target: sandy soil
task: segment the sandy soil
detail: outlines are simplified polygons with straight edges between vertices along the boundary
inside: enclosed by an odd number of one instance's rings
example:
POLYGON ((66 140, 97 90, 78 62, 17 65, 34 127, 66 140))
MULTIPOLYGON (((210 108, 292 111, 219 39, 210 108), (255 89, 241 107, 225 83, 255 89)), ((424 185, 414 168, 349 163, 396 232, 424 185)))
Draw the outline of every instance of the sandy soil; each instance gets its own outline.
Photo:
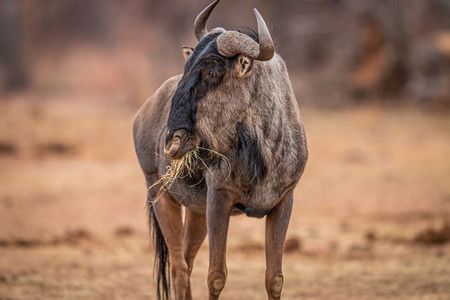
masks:
MULTIPOLYGON (((422 112, 407 108, 392 108, 364 107, 337 111, 325 111, 309 108, 302 109, 309 140, 310 158, 304 175, 295 193, 295 205, 288 235, 288 245, 284 260, 285 283, 283 293, 283 299, 450 299, 450 228, 445 224, 450 224, 450 113, 422 112)), ((59 95, 50 97, 21 95, 0 104, 0 299, 154 299, 153 272, 153 251, 147 234, 144 181, 134 154, 131 133, 131 123, 137 108, 122 102, 92 97, 59 95)), ((264 221, 235 216, 231 223, 227 256, 229 275, 222 299, 265 299, 264 278, 264 221)), ((192 277, 195 299, 207 299, 206 278, 208 253, 206 242, 200 250, 192 277)))

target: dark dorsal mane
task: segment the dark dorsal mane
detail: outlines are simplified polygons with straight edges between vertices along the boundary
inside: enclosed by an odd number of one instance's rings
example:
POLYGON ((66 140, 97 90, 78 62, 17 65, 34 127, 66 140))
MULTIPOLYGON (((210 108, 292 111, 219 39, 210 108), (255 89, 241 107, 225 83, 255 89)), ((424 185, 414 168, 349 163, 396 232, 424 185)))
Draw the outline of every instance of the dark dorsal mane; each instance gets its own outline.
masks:
POLYGON ((239 32, 243 33, 247 35, 251 38, 256 42, 259 43, 258 34, 254 29, 247 27, 240 27, 236 30, 239 32))

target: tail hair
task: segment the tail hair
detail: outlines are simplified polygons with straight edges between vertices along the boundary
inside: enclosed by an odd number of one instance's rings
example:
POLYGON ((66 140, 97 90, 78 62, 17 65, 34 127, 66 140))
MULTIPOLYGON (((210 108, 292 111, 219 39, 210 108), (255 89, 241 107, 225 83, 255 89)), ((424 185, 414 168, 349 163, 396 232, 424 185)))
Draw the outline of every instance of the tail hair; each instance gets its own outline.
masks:
POLYGON ((154 272, 157 272, 157 281, 156 292, 158 300, 170 300, 170 289, 171 285, 170 270, 169 251, 160 227, 155 214, 153 206, 151 202, 149 202, 149 226, 155 249, 154 272))

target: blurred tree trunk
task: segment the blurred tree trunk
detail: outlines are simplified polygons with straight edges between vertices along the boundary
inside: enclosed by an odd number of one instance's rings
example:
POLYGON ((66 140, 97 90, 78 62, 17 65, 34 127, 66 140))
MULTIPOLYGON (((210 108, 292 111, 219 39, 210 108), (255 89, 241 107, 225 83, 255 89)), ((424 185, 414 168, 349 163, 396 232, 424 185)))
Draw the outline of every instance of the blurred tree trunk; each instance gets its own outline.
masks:
POLYGON ((386 2, 386 8, 390 13, 385 13, 391 20, 390 24, 387 24, 387 31, 392 50, 392 56, 390 60, 390 67, 382 83, 381 89, 384 95, 389 96, 391 95, 398 96, 402 93, 408 79, 410 71, 409 68, 410 62, 408 61, 409 55, 410 36, 407 33, 406 28, 408 25, 405 17, 405 13, 407 6, 412 4, 399 0, 386 2))
POLYGON ((19 15, 18 6, 19 2, 15 0, 0 0, 0 24, 1 50, 4 69, 4 81, 5 79, 4 88, 7 90, 13 90, 23 88, 27 83, 26 72, 22 61, 21 32, 19 24, 19 15))
POLYGON ((401 95, 408 79, 409 73, 409 63, 408 59, 410 38, 406 32, 405 27, 407 26, 403 11, 408 4, 400 0, 386 1, 371 0, 359 3, 362 12, 359 16, 359 24, 361 35, 361 40, 354 65, 351 71, 351 88, 357 97, 369 98, 374 96, 389 97, 401 95))

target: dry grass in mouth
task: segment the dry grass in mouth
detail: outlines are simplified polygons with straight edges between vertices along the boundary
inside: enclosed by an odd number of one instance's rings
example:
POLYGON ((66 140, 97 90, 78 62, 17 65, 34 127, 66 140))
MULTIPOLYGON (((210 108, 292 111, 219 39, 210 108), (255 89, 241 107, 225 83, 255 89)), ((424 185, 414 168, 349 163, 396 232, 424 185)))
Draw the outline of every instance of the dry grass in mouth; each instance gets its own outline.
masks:
MULTIPOLYGON (((205 161, 201 158, 199 154, 199 150, 204 150, 208 152, 213 156, 217 156, 223 160, 231 173, 231 164, 226 156, 216 151, 209 149, 201 147, 197 147, 197 148, 186 153, 182 158, 173 160, 171 164, 166 167, 166 173, 160 176, 159 180, 158 180, 148 188, 148 190, 160 184, 160 188, 156 197, 149 205, 154 205, 162 196, 165 192, 169 190, 175 181, 179 178, 192 177, 193 173, 194 175, 193 165, 195 161, 200 161, 205 168, 212 174, 205 161)), ((228 179, 229 173, 226 179, 228 179)))

